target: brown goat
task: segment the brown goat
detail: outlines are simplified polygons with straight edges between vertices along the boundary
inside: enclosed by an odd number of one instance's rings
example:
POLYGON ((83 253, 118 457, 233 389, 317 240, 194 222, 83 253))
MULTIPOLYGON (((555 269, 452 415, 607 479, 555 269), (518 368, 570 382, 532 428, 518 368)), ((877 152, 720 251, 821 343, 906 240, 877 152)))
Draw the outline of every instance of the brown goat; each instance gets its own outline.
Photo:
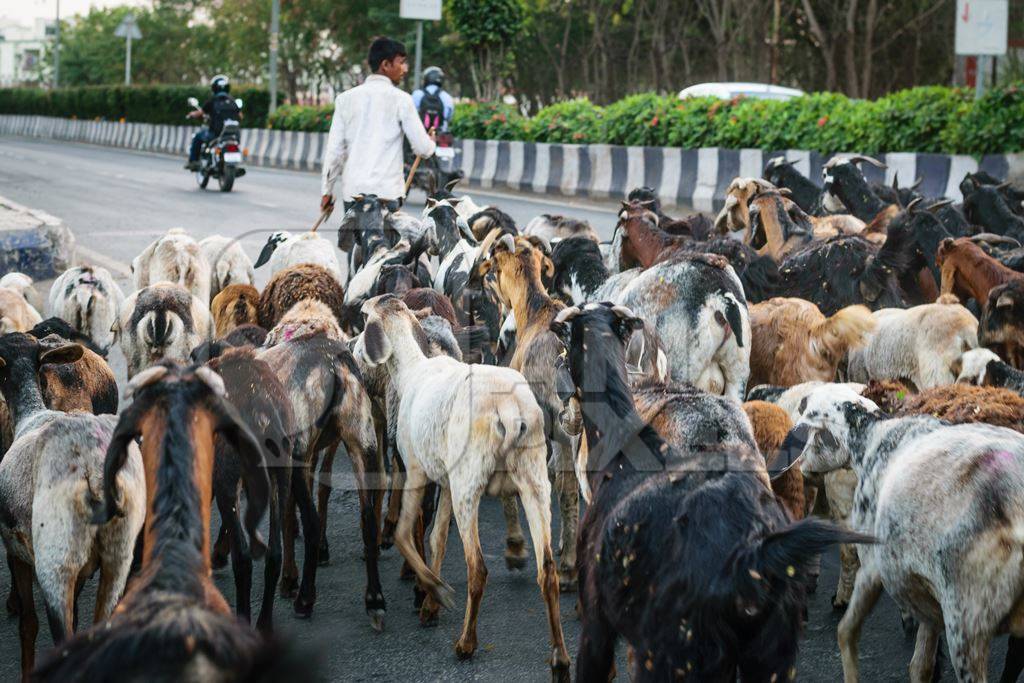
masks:
POLYGON ((343 321, 344 309, 344 290, 330 271, 318 265, 305 263, 290 267, 275 274, 261 293, 258 308, 259 325, 268 330, 272 329, 289 309, 303 299, 312 299, 321 301, 330 308, 340 325, 343 321))
POLYGON ((954 294, 962 301, 966 302, 968 298, 974 298, 982 307, 986 303, 989 291, 995 287, 1016 280, 1024 279, 1023 275, 1003 265, 985 252, 969 238, 964 237, 954 240, 950 238, 943 239, 938 248, 935 261, 941 272, 940 294, 954 294))
POLYGON ((452 326, 453 330, 459 329, 459 325, 453 305, 447 296, 431 288, 413 288, 400 297, 409 309, 415 311, 426 309, 430 309, 431 313, 447 320, 452 326))
POLYGON ((787 387, 813 380, 828 382, 834 381, 838 365, 849 350, 863 344, 864 336, 874 329, 875 324, 870 311, 863 305, 848 306, 827 319, 814 304, 803 299, 776 297, 749 307, 752 334, 749 385, 769 384, 787 387))
POLYGON ((260 293, 254 286, 242 284, 232 284, 220 291, 214 298, 211 304, 211 313, 213 317, 215 330, 215 338, 220 339, 237 327, 244 324, 258 324, 259 320, 258 309, 260 298, 260 293))
POLYGON ((783 471, 771 479, 772 490, 794 521, 804 518, 806 514, 806 500, 804 480, 799 467, 790 467, 778 462, 781 447, 793 425, 788 413, 782 408, 774 404, 762 401, 751 401, 743 403, 743 408, 752 425, 755 441, 764 457, 770 471, 775 465, 784 467, 783 471))
POLYGON ((658 215, 649 208, 650 203, 637 201, 627 202, 623 201, 619 217, 619 221, 616 230, 622 230, 622 252, 620 256, 620 265, 622 269, 630 268, 638 265, 647 268, 669 258, 692 242, 691 237, 669 234, 658 227, 658 215))

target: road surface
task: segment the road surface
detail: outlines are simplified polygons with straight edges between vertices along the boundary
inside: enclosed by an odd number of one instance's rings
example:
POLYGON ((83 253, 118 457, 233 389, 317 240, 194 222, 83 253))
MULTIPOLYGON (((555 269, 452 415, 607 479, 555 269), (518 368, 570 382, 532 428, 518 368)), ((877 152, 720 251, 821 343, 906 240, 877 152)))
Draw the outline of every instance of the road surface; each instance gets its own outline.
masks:
MULTIPOLYGON (((486 498, 481 508, 481 538, 489 576, 479 622, 479 649, 473 661, 457 662, 452 648, 460 630, 466 590, 465 569, 458 533, 451 533, 443 574, 458 592, 456 610, 442 612, 439 626, 422 629, 412 608, 412 585, 399 579, 400 558, 394 549, 385 552, 380 566, 388 608, 386 631, 379 635, 370 630, 362 605, 364 581, 356 497, 351 491, 334 491, 328 520, 332 563, 318 573, 318 601, 311 621, 294 620, 288 600, 276 600, 277 627, 316 652, 328 680, 466 680, 537 681, 545 679, 549 644, 543 606, 532 572, 510 572, 503 563, 504 527, 498 502, 486 498)), ((84 145, 0 137, 0 195, 64 218, 81 245, 125 265, 155 237, 178 225, 199 238, 216 233, 238 237, 254 259, 270 232, 283 229, 302 231, 316 218, 320 176, 309 173, 253 168, 230 195, 197 189, 178 158, 84 145)), ((837 553, 824 556, 819 590, 813 595, 797 668, 799 680, 830 683, 843 678, 834 631, 840 615, 829 604, 837 576, 837 553)), ((860 650, 861 679, 870 682, 906 680, 914 639, 903 632, 898 613, 889 599, 884 597, 864 626, 860 650)), ((564 199, 471 191, 477 203, 496 203, 522 224, 541 212, 563 213, 588 220, 606 238, 615 222, 616 203, 593 204, 564 199)), ((0 681, 17 680, 19 663, 17 619, 0 616, 0 681)), ((579 628, 574 611, 575 595, 562 596, 563 623, 571 656, 575 654, 579 628)), ((96 579, 88 583, 79 603, 84 625, 90 623, 96 579)), ((1006 637, 996 640, 990 660, 990 678, 999 679, 1006 637)), ((229 569, 215 573, 216 583, 231 603, 235 592, 229 569)), ((40 652, 52 644, 37 594, 41 629, 37 644, 40 652)), ((254 573, 253 607, 257 610, 261 571, 258 564, 254 573)), ((9 573, 0 569, 0 601, 9 591, 9 573)), ((947 663, 942 663, 942 681, 954 680, 947 663)), ((619 673, 626 672, 624 651, 619 647, 619 673)), ((123 376, 123 359, 111 358, 116 370, 123 376)), ((411 211, 422 209, 422 196, 411 201, 411 211)), ((339 456, 335 473, 348 463, 339 456)))

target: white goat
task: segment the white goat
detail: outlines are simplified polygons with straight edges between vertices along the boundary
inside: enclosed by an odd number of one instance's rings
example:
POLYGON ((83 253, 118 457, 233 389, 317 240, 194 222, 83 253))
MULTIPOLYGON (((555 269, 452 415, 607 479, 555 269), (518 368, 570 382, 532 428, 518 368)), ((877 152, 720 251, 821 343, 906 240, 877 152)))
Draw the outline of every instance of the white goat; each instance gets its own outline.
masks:
POLYGON ((568 661, 560 623, 558 583, 550 542, 550 488, 547 471, 543 414, 522 374, 508 368, 465 364, 443 355, 428 358, 422 351, 427 339, 414 314, 397 297, 386 295, 368 300, 362 308, 367 324, 355 350, 370 367, 386 363, 399 403, 395 428, 397 447, 407 467, 401 515, 394 541, 428 593, 420 615, 436 613, 438 603, 451 607, 454 590, 439 577, 453 508, 466 557, 469 593, 462 635, 455 646, 459 657, 470 657, 476 649, 476 620, 486 577, 478 530, 478 507, 482 495, 519 494, 525 509, 534 546, 539 584, 544 596, 555 654, 552 664, 553 671, 567 673, 568 661), (431 480, 441 484, 442 494, 430 539, 432 566, 427 567, 413 543, 412 533, 426 484, 431 480))
POLYGON ((200 250, 210 269, 210 300, 226 287, 233 284, 255 285, 254 265, 237 239, 215 235, 202 239, 199 243, 200 250))
POLYGON ((65 413, 46 409, 36 373, 47 364, 73 363, 81 357, 83 348, 75 343, 46 350, 30 335, 12 334, 0 339, 0 387, 15 423, 15 440, 0 462, 0 530, 13 576, 13 586, 20 607, 19 628, 22 634, 22 671, 26 678, 33 665, 35 636, 38 624, 33 598, 33 577, 38 584, 44 601, 54 642, 59 645, 74 631, 77 587, 97 569, 101 571, 94 619, 98 623, 110 615, 121 596, 132 560, 134 546, 145 516, 146 488, 139 449, 133 442, 127 464, 117 477, 116 492, 124 515, 98 527, 92 523, 93 505, 102 499, 105 454, 118 419, 112 415, 95 416, 84 412, 65 413))
POLYGON ((16 288, 0 286, 0 334, 19 331, 27 331, 43 320, 37 310, 29 303, 20 287, 16 288))
POLYGON ((56 279, 50 289, 46 311, 48 317, 58 316, 79 332, 88 337, 101 349, 108 349, 113 343, 112 327, 117 319, 118 312, 124 300, 123 292, 106 268, 94 266, 81 266, 68 269, 56 279))
POLYGON ((197 297, 178 285, 167 282, 160 282, 137 291, 126 298, 121 307, 118 319, 112 329, 127 362, 128 378, 132 377, 161 358, 167 358, 184 363, 189 363, 191 351, 202 343, 210 339, 212 328, 212 319, 206 305, 197 297))
POLYGON ((850 352, 848 366, 849 379, 858 382, 887 379, 909 381, 919 390, 954 383, 957 375, 955 370, 963 353, 978 346, 978 321, 967 309, 957 303, 935 303, 916 306, 908 309, 883 309, 872 313, 877 325, 865 345, 850 352))
POLYGON ((256 269, 269 262, 271 269, 271 276, 294 265, 311 264, 322 266, 332 273, 339 282, 343 283, 341 267, 333 244, 316 233, 308 232, 295 235, 286 231, 279 231, 270 235, 255 264, 256 269))
POLYGON ((137 290, 162 281, 172 282, 182 286, 206 305, 210 303, 210 267, 203 255, 198 243, 181 228, 172 228, 163 236, 146 247, 141 254, 134 259, 131 266, 134 286, 137 290))
POLYGON ((801 468, 805 473, 823 473, 851 464, 858 478, 851 523, 854 529, 877 537, 878 544, 859 547, 860 566, 850 604, 837 629, 846 682, 858 681, 857 651, 861 625, 885 589, 903 611, 912 614, 919 623, 914 655, 910 667, 910 680, 931 681, 939 637, 944 629, 951 663, 959 681, 985 681, 987 673, 987 657, 992 638, 1002 632, 1024 637, 1024 564, 1020 561, 1024 539, 1024 436, 1013 430, 981 424, 949 426, 930 416, 886 419, 872 402, 849 391, 845 396, 836 393, 812 395, 797 430, 807 430, 808 444, 803 453, 801 468))

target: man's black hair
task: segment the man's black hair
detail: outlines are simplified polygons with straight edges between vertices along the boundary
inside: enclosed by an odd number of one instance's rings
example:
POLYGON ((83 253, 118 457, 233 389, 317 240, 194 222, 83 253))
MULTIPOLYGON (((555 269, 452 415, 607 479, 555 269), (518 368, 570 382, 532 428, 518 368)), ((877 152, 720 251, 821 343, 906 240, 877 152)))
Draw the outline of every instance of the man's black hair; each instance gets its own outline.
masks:
POLYGON ((408 56, 404 44, 388 37, 377 37, 370 45, 368 56, 368 61, 371 72, 376 73, 383 62, 391 60, 398 56, 408 56))

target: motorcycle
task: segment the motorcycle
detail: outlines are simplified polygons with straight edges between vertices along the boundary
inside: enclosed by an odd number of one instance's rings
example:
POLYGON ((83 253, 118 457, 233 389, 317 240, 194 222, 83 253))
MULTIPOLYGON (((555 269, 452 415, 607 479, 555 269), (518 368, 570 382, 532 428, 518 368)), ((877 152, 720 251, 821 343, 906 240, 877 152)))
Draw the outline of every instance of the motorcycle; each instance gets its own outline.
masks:
MULTIPOLYGON (((420 188, 429 195, 433 194, 438 188, 444 188, 451 180, 461 179, 464 175, 462 171, 456 168, 456 151, 454 147, 454 138, 448 131, 436 134, 436 150, 434 156, 421 160, 413 180, 412 186, 420 188)), ((406 141, 404 160, 404 176, 408 177, 414 158, 410 147, 406 141)))
MULTIPOLYGON (((197 184, 202 189, 206 189, 211 177, 217 179, 220 191, 231 192, 235 179, 244 176, 246 171, 243 165, 243 153, 240 144, 240 123, 232 119, 225 119, 220 135, 203 145, 200 154, 200 168, 194 172, 197 184)), ((187 103, 194 108, 201 111, 197 98, 189 97, 187 103)), ((240 111, 244 102, 240 99, 235 99, 235 103, 240 111)), ((210 119, 204 112, 204 121, 207 125, 210 119)))

